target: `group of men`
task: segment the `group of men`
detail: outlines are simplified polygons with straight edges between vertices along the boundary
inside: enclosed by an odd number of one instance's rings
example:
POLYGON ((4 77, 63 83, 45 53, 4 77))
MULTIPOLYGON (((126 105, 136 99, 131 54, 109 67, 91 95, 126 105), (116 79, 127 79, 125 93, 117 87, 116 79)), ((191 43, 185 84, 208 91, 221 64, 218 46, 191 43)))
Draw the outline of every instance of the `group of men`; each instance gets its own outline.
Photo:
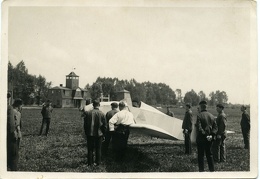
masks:
POLYGON ((100 165, 101 161, 101 155, 102 151, 104 157, 107 152, 108 148, 111 138, 112 140, 112 146, 114 153, 116 161, 121 161, 124 157, 126 151, 128 138, 130 133, 129 129, 129 125, 133 124, 134 122, 133 114, 128 110, 126 103, 122 101, 118 103, 112 103, 111 106, 112 109, 105 115, 102 111, 99 110, 100 104, 99 100, 93 100, 93 109, 88 111, 84 111, 84 128, 85 134, 87 138, 88 158, 88 165, 91 166, 93 165, 96 166, 100 165), (94 149, 95 151, 95 162, 94 159, 94 149), (116 109, 119 105, 119 111, 116 109))
MULTIPOLYGON (((129 126, 134 123, 134 118, 132 113, 128 109, 126 102, 122 101, 118 103, 111 103, 111 110, 105 114, 99 110, 100 104, 99 100, 93 100, 93 109, 88 111, 84 111, 83 115, 84 119, 84 131, 87 138, 88 160, 88 166, 99 165, 101 162, 101 152, 104 157, 107 153, 111 138, 112 140, 112 147, 115 157, 115 161, 122 161, 126 153, 128 137, 130 133, 129 126), (95 152, 95 162, 94 159, 94 150, 95 152)), ((216 107, 218 114, 217 118, 207 111, 207 102, 202 100, 199 104, 196 124, 197 134, 196 138, 198 157, 199 172, 204 172, 204 154, 205 152, 210 172, 211 171, 215 171, 214 162, 226 162, 226 157, 225 145, 226 133, 227 117, 224 111, 224 106, 219 103, 216 107)), ((23 103, 21 99, 15 99, 13 105, 9 105, 10 92, 7 95, 8 100, 7 107, 7 168, 11 171, 17 171, 17 166, 19 158, 19 151, 20 139, 22 138, 21 131, 21 112, 23 103)), ((185 154, 191 154, 191 137, 193 118, 190 104, 186 104, 186 111, 183 122, 182 127, 185 140, 185 154)), ((245 145, 244 148, 249 150, 250 124, 250 117, 246 110, 246 106, 241 106, 242 116, 241 122, 240 122, 245 145)), ((47 100, 41 111, 43 117, 42 124, 39 135, 42 135, 43 126, 46 125, 45 135, 47 136, 48 134, 52 110, 51 101, 47 100)))
MULTIPOLYGON (((221 104, 216 105, 216 109, 219 115, 215 118, 211 113, 207 111, 207 101, 202 101, 199 103, 197 119, 195 126, 197 131, 196 139, 198 156, 198 161, 199 171, 202 172, 204 171, 204 154, 206 154, 208 165, 210 171, 215 171, 214 162, 226 162, 226 150, 225 146, 227 118, 226 114, 224 112, 224 106, 221 104)), ((182 126, 185 142, 185 154, 191 154, 191 137, 193 118, 190 104, 186 104, 186 111, 182 126)), ((242 112, 241 127, 245 145, 244 148, 249 150, 250 121, 250 117, 246 110, 246 108, 244 105, 240 107, 242 112)))

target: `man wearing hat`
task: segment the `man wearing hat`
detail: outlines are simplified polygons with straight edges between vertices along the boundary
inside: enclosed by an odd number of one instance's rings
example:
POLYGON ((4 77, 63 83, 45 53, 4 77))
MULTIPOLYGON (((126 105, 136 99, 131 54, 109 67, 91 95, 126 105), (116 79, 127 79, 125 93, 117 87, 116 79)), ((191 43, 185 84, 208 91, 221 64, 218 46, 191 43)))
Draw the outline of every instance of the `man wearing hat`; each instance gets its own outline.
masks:
POLYGON ((214 138, 218 130, 216 122, 213 115, 207 111, 207 103, 206 101, 202 101, 199 103, 201 111, 197 116, 197 120, 196 124, 197 128, 197 135, 196 139, 198 154, 198 160, 199 170, 200 172, 204 172, 204 153, 206 153, 207 163, 208 161, 208 166, 210 171, 215 171, 214 166, 213 156, 211 152, 212 141, 214 138))
MULTIPOLYGON (((117 107, 118 109, 118 104, 116 102, 112 102, 114 103, 111 103, 111 110, 106 113, 106 118, 107 126, 107 130, 109 127, 109 120, 118 112, 117 107)), ((110 130, 106 131, 105 138, 105 140, 102 145, 103 149, 103 154, 106 154, 109 146, 112 135, 110 130)))
POLYGON ((218 128, 217 134, 216 135, 216 139, 213 143, 213 148, 212 146, 213 152, 213 157, 215 162, 225 162, 226 160, 225 142, 226 136, 226 130, 227 118, 225 113, 224 112, 224 107, 222 104, 218 104, 216 107, 217 113, 218 111, 218 117, 217 115, 216 121, 218 128))
POLYGON ((16 171, 18 170, 19 150, 20 140, 22 136, 21 131, 21 117, 22 103, 23 103, 21 99, 15 99, 15 100, 12 107, 10 106, 8 106, 7 117, 8 118, 7 125, 7 164, 10 170, 12 171, 16 171))
POLYGON ((186 111, 184 119, 182 125, 183 132, 185 139, 185 154, 191 154, 191 139, 190 137, 192 129, 192 116, 193 118, 192 112, 190 108, 191 108, 191 105, 190 104, 186 104, 186 111))
POLYGON ((93 109, 85 112, 86 114, 84 120, 84 128, 85 134, 87 137, 88 158, 88 164, 89 166, 94 165, 99 165, 101 162, 101 148, 103 137, 106 131, 107 125, 105 117, 105 114, 101 111, 99 110, 100 104, 99 100, 94 100, 93 103, 93 109), (93 153, 95 149, 95 164, 94 162, 94 158, 93 153))
POLYGON ((121 101, 119 104, 119 109, 120 111, 113 116, 109 121, 109 127, 110 131, 113 131, 112 143, 113 149, 115 153, 116 159, 116 161, 122 161, 126 151, 127 147, 127 143, 130 132, 129 129, 129 125, 134 124, 134 120, 133 115, 127 108, 127 104, 125 102, 121 101))
POLYGON ((41 112, 43 119, 42 118, 42 123, 39 135, 43 134, 42 133, 43 128, 46 123, 46 129, 45 136, 49 135, 48 134, 50 123, 52 114, 53 108, 51 105, 51 100, 50 102, 49 98, 43 106, 41 112))
POLYGON ((244 142, 244 146, 245 144, 244 148, 247 149, 249 149, 250 145, 249 144, 250 138, 249 140, 250 136, 250 117, 247 111, 245 110, 247 109, 246 106, 242 105, 241 108, 242 114, 242 118, 240 123, 243 136, 244 142))

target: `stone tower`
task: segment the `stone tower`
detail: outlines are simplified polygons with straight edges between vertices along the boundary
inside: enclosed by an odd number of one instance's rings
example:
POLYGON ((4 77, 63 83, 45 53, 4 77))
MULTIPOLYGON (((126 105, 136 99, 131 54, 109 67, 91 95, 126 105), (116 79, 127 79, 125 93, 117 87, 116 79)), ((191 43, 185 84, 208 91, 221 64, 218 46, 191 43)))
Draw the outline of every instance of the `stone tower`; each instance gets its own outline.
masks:
POLYGON ((72 72, 68 75, 66 75, 66 88, 69 88, 73 90, 77 89, 79 86, 79 76, 77 75, 73 72, 72 72))

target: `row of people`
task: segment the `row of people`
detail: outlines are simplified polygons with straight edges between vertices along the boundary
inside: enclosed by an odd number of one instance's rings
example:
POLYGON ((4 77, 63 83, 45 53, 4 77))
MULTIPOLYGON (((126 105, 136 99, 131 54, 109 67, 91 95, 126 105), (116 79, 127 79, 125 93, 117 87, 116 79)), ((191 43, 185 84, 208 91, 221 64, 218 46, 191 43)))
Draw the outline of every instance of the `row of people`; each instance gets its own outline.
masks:
MULTIPOLYGON (((224 112, 224 107, 221 103, 216 106, 217 113, 218 111, 218 116, 215 118, 211 113, 207 111, 207 101, 202 101, 199 103, 197 119, 195 126, 196 126, 196 140, 198 157, 198 161, 199 171, 202 172, 204 171, 204 154, 206 154, 208 165, 210 171, 215 171, 214 162, 226 162, 226 151, 225 142, 227 131, 226 132, 227 120, 227 116, 224 112)), ((192 129, 193 117, 190 104, 186 104, 186 111, 183 122, 182 127, 184 135, 185 154, 191 154, 191 135, 192 129)), ((250 124, 250 117, 246 110, 246 106, 241 106, 242 116, 241 123, 240 123, 244 140, 244 144, 245 144, 244 148, 249 149, 250 124)))
MULTIPOLYGON (((94 99, 92 110, 84 112, 84 130, 87 137, 88 159, 88 165, 99 165, 101 161, 101 154, 106 155, 110 141, 112 140, 112 146, 115 156, 116 161, 122 160, 126 151, 128 138, 130 133, 129 126, 134 123, 133 114, 129 111, 125 102, 115 103, 111 104, 111 110, 106 115, 99 110, 100 102, 94 99), (94 149, 96 154, 94 163, 93 157, 94 149), (119 105, 119 112, 117 109, 119 105)), ((197 131, 196 144, 197 142, 198 157, 199 171, 204 171, 204 152, 206 155, 210 171, 214 171, 214 162, 225 162, 226 160, 225 144, 226 134, 226 125, 227 119, 224 111, 224 107, 222 104, 218 104, 216 108, 218 115, 216 119, 212 114, 207 111, 207 102, 202 100, 199 104, 196 126, 197 131)), ((7 114, 7 162, 8 170, 16 171, 19 157, 19 148, 21 136, 21 121, 22 99, 16 99, 11 107, 8 103, 7 114)), ((185 154, 191 154, 191 148, 192 116, 191 106, 187 103, 186 110, 182 126, 185 140, 185 154)), ((246 110, 246 106, 242 106, 241 109, 242 113, 241 126, 245 147, 245 149, 249 149, 250 117, 246 110)), ((41 135, 44 125, 46 125, 46 130, 45 134, 47 137, 51 118, 51 114, 53 110, 51 106, 51 101, 47 100, 41 111, 43 119, 40 134, 41 135)), ((9 99, 10 94, 6 95, 9 99)))

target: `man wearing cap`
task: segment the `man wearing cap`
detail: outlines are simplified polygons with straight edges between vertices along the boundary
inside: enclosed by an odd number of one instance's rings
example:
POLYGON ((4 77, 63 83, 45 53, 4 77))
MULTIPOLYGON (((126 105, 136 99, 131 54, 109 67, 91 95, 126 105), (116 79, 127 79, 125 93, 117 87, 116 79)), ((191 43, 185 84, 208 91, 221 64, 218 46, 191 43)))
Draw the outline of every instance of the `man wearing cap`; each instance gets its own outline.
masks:
POLYGON ((120 111, 113 116, 109 121, 109 127, 110 131, 114 131, 113 133, 112 142, 113 150, 115 151, 116 161, 122 161, 126 151, 128 138, 130 133, 129 129, 129 125, 134 124, 134 120, 133 115, 132 113, 128 111, 127 106, 125 102, 120 102, 119 105, 119 109, 120 111))
POLYGON ((41 112, 43 119, 42 118, 42 123, 39 135, 43 134, 42 133, 43 128, 46 123, 46 129, 45 136, 49 135, 48 134, 50 123, 52 114, 53 108, 51 105, 51 101, 49 100, 47 100, 45 104, 43 106, 41 112))
POLYGON ((185 154, 191 154, 191 139, 190 137, 192 129, 192 116, 193 118, 192 112, 190 108, 191 108, 191 105, 190 104, 186 104, 186 111, 184 119, 182 125, 183 132, 185 139, 185 154))
POLYGON ((84 128, 85 134, 87 137, 88 158, 88 164, 89 166, 94 165, 99 165, 101 162, 101 148, 103 137, 106 131, 107 125, 105 117, 105 114, 101 111, 99 110, 100 104, 99 100, 94 100, 93 103, 93 109, 85 112, 86 114, 84 120, 84 128), (95 164, 93 157, 94 159, 93 153, 95 149, 95 164))
POLYGON ((8 111, 7 115, 8 119, 7 126, 7 164, 10 170, 13 171, 17 171, 18 169, 19 152, 20 140, 22 138, 21 129, 21 116, 22 104, 22 100, 20 99, 15 99, 15 100, 12 107, 9 107, 8 105, 8 111))
MULTIPOLYGON (((111 103, 111 109, 110 111, 106 113, 106 116, 107 128, 109 128, 109 120, 118 112, 117 107, 118 109, 118 104, 116 102, 112 102, 114 103, 111 103)), ((103 149, 103 154, 106 154, 110 143, 110 141, 112 137, 111 131, 107 130, 109 131, 106 131, 105 138, 105 140, 102 145, 103 149)))
POLYGON ((216 135, 216 139, 213 143, 212 150, 213 148, 213 157, 215 162, 225 162, 226 160, 225 142, 226 136, 226 130, 227 118, 225 113, 224 112, 224 107, 222 104, 218 104, 216 107, 217 113, 218 111, 218 117, 217 115, 216 121, 218 128, 217 134, 216 135))
POLYGON ((249 146, 250 130, 250 117, 247 111, 246 110, 246 106, 242 105, 241 108, 242 113, 243 112, 242 114, 242 118, 240 123, 243 136, 244 142, 244 146, 245 144, 244 148, 246 149, 249 149, 250 145, 249 146))
POLYGON ((208 161, 208 166, 210 171, 215 171, 213 157, 211 151, 212 141, 214 138, 218 130, 216 122, 213 115, 207 111, 207 103, 206 101, 202 101, 199 103, 201 111, 197 116, 197 120, 196 124, 197 128, 197 135, 196 139, 198 154, 198 160, 199 170, 200 172, 204 172, 204 153, 206 153, 207 163, 208 161))

